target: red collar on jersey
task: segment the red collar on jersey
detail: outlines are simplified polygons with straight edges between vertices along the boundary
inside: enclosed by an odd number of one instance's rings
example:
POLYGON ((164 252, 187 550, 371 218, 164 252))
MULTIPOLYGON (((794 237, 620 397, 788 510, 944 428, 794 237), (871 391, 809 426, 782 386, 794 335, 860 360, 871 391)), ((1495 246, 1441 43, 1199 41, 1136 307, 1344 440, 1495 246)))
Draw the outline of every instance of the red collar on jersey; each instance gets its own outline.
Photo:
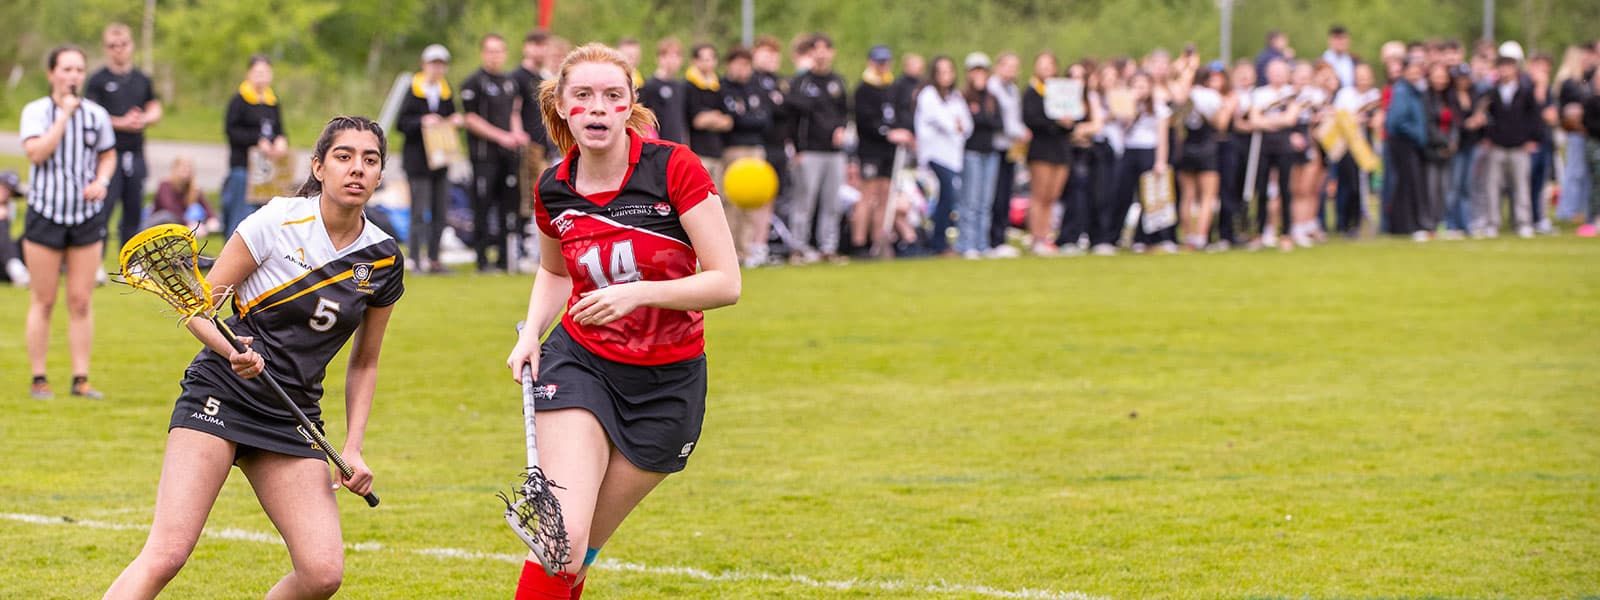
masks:
MULTIPOLYGON (((629 173, 633 172, 633 166, 637 164, 640 160, 643 142, 641 137, 630 128, 626 130, 629 140, 629 173)), ((573 159, 579 155, 579 146, 574 144, 558 167, 556 175, 557 180, 564 181, 570 181, 570 173, 569 166, 573 163, 573 159)))

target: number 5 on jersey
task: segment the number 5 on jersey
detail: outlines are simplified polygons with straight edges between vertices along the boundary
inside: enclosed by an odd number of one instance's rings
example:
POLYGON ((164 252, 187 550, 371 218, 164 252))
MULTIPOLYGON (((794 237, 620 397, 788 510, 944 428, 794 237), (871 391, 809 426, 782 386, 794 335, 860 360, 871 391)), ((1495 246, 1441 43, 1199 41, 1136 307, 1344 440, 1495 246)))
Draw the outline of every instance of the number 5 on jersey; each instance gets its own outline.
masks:
POLYGON ((340 307, 339 303, 328 299, 319 297, 317 306, 308 322, 309 327, 318 332, 325 332, 331 329, 337 320, 340 307))
POLYGON ((610 285, 635 281, 641 279, 633 249, 633 241, 620 241, 611 246, 609 272, 605 269, 601 262, 601 249, 599 245, 591 246, 578 257, 577 261, 585 270, 597 289, 604 288, 610 285))

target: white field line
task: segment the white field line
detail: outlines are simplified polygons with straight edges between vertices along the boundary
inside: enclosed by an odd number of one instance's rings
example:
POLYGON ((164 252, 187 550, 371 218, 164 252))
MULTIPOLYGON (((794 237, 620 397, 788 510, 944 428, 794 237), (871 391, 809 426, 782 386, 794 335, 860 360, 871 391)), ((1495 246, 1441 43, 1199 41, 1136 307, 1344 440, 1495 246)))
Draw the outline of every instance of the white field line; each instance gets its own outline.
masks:
MULTIPOLYGON (((796 584, 808 587, 837 591, 870 590, 903 593, 932 594, 967 594, 998 598, 1036 600, 1104 600, 1084 593, 1034 589, 1006 590, 988 586, 944 583, 926 584, 893 580, 824 580, 798 574, 778 574, 761 572, 733 571, 712 572, 691 567, 653 566, 607 558, 597 561, 595 566, 600 569, 682 577, 715 582, 733 582, 752 581, 796 584)), ((526 556, 521 554, 488 553, 454 548, 390 549, 376 542, 345 543, 345 549, 354 552, 373 552, 386 550, 444 559, 475 561, 490 561, 521 564, 526 556)), ((68 525, 98 529, 125 531, 145 531, 147 527, 140 525, 114 523, 92 520, 69 520, 65 518, 30 514, 0 513, 0 519, 38 525, 68 525)), ((281 545, 283 540, 277 535, 230 528, 208 529, 203 531, 202 536, 230 540, 281 545)))

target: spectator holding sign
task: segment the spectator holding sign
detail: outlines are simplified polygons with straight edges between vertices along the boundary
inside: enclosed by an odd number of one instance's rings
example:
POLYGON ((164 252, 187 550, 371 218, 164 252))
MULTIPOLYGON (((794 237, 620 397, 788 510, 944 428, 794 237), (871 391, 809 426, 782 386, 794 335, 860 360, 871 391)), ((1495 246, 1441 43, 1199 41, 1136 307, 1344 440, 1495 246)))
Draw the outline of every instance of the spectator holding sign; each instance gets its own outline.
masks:
POLYGON ((1069 137, 1076 121, 1064 115, 1053 117, 1046 111, 1046 82, 1058 75, 1058 61, 1053 53, 1043 52, 1036 56, 1033 66, 1033 75, 1022 95, 1022 119, 1032 134, 1027 156, 1030 179, 1030 204, 1027 218, 1033 253, 1042 256, 1052 256, 1056 254, 1052 224, 1054 208, 1064 189, 1068 175, 1070 148, 1069 137))
POLYGON ((443 45, 433 44, 425 48, 421 57, 423 69, 412 78, 410 93, 401 101, 396 128, 406 137, 403 148, 403 166, 409 182, 412 201, 409 234, 410 255, 416 262, 417 272, 444 273, 448 271, 440 261, 440 245, 449 204, 448 155, 443 149, 428 147, 427 139, 432 129, 441 131, 430 135, 456 136, 465 118, 456 111, 452 90, 446 79, 450 54, 443 45))
POLYGON ((229 239, 240 222, 257 208, 248 202, 250 150, 255 149, 267 160, 281 159, 288 154, 287 139, 276 94, 272 88, 273 70, 270 60, 264 54, 250 56, 246 80, 242 83, 228 105, 224 121, 230 148, 229 173, 222 190, 223 238, 229 239))

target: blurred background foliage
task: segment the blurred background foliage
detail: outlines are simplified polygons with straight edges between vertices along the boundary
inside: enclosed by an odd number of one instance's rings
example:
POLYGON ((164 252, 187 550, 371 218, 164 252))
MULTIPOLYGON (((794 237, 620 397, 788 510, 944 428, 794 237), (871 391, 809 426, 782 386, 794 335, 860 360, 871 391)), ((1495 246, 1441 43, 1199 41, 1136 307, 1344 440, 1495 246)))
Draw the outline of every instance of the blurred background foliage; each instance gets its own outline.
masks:
MULTIPOLYGON (((87 48, 92 66, 99 64, 99 33, 106 22, 119 19, 133 26, 136 42, 148 9, 153 10, 153 75, 173 117, 155 136, 220 140, 222 107, 241 80, 247 56, 260 52, 272 57, 291 132, 313 132, 330 113, 376 113, 396 73, 414 68, 420 50, 429 43, 445 43, 456 56, 451 78, 458 81, 477 66, 476 39, 492 30, 510 38, 514 63, 521 36, 537 22, 536 0, 400 0, 333 2, 322 0, 16 0, 0 4, 0 116, 13 123, 20 106, 44 93, 43 57, 53 45, 72 41, 87 48)), ((916 3, 843 0, 755 1, 756 32, 788 41, 803 31, 826 31, 836 40, 840 72, 853 81, 862 68, 866 49, 882 42, 901 52, 960 55, 970 51, 1032 53, 1049 48, 1065 59, 1140 54, 1161 46, 1175 51, 1191 41, 1207 59, 1219 56, 1219 0, 924 0, 916 3)), ((1372 55, 1383 41, 1442 38, 1475 39, 1483 33, 1483 2, 1477 0, 1433 2, 1405 0, 1237 0, 1233 20, 1232 56, 1253 56, 1269 28, 1285 30, 1302 57, 1321 54, 1326 27, 1337 22, 1350 28, 1356 54, 1372 55)), ((576 43, 634 37, 644 41, 648 73, 655 39, 671 35, 688 43, 707 40, 723 47, 740 40, 740 0, 555 0, 552 32, 576 43)), ((1600 20, 1592 0, 1498 0, 1494 30, 1499 39, 1519 39, 1528 50, 1559 54, 1566 45, 1600 35, 1600 20)))

